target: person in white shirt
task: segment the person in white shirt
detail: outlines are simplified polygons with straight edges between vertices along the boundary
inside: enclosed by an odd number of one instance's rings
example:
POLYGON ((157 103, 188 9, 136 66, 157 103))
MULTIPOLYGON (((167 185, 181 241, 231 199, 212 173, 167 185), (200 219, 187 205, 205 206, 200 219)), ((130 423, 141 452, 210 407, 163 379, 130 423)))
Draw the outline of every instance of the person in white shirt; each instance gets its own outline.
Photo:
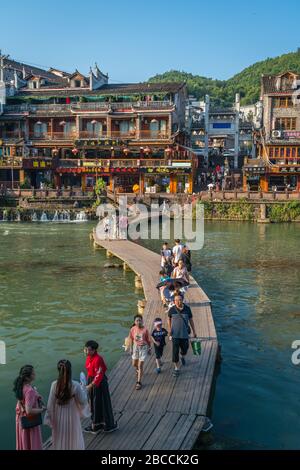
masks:
POLYGON ((178 238, 177 240, 176 238, 175 242, 175 246, 174 246, 172 251, 174 259, 174 264, 177 265, 182 253, 183 245, 178 238))

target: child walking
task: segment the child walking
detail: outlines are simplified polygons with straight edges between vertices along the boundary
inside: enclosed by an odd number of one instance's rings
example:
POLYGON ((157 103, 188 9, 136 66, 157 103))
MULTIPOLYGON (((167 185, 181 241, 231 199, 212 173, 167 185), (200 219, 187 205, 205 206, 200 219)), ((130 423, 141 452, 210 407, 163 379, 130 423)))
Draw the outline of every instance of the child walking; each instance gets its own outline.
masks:
POLYGON ((169 335, 166 329, 162 327, 162 322, 161 318, 156 318, 154 321, 154 328, 151 335, 153 340, 155 353, 156 363, 156 372, 159 373, 161 372, 162 362, 163 351, 165 346, 166 346, 165 337, 169 335))
POLYGON ((149 331, 145 328, 143 323, 143 319, 141 315, 136 315, 134 318, 134 324, 131 329, 129 334, 129 338, 132 346, 132 362, 133 366, 136 370, 137 379, 136 384, 136 390, 140 390, 142 386, 142 381, 144 361, 145 361, 148 354, 151 354, 151 341, 149 331))

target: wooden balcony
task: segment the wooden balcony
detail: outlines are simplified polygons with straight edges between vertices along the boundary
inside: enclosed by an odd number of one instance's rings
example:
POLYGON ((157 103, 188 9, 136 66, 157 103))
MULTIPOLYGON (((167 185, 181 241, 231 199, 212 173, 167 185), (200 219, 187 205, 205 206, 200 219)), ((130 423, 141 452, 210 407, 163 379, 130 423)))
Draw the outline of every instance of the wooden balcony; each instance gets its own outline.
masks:
POLYGON ((127 132, 115 131, 106 132, 108 131, 103 131, 100 133, 85 131, 80 131, 78 139, 108 139, 141 140, 170 140, 170 135, 165 131, 160 131, 142 130, 139 132, 136 130, 131 130, 127 132))
POLYGON ((0 134, 0 140, 6 141, 11 140, 16 140, 21 139, 25 137, 25 135, 23 131, 19 130, 10 131, 2 130, 2 132, 0 134))
POLYGON ((0 157, 0 168, 5 169, 5 168, 10 169, 18 169, 22 168, 22 157, 0 157))
POLYGON ((44 115, 65 113, 70 114, 85 112, 87 113, 92 112, 108 113, 133 112, 140 110, 171 110, 175 109, 175 105, 170 101, 135 101, 131 102, 119 102, 114 103, 102 102, 80 102, 65 104, 67 103, 55 104, 31 104, 9 105, 4 105, 4 114, 23 114, 44 115))
POLYGON ((74 132, 67 133, 63 132, 46 132, 44 133, 30 133, 29 136, 29 140, 36 141, 72 141, 77 138, 76 137, 76 133, 74 132))
POLYGON ((191 168, 191 160, 186 159, 184 160, 182 159, 170 160, 159 158, 114 158, 106 157, 108 158, 90 159, 60 159, 57 163, 57 167, 62 168, 69 168, 100 167, 98 168, 104 167, 113 169, 116 168, 158 168, 156 167, 172 168, 177 169, 176 164, 180 163, 180 167, 183 168, 185 164, 187 168, 191 168))

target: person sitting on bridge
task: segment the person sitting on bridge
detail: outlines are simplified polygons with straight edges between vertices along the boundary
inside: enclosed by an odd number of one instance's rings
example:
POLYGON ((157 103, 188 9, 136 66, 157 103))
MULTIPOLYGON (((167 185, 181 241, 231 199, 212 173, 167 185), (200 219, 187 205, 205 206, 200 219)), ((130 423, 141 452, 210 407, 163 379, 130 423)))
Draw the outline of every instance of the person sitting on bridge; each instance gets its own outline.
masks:
POLYGON ((181 356, 181 362, 184 367, 186 363, 185 357, 188 351, 189 345, 189 336, 192 330, 194 337, 197 337, 190 307, 183 303, 182 295, 177 294, 174 299, 175 305, 171 307, 168 313, 168 325, 170 333, 169 339, 172 341, 172 361, 174 364, 173 376, 177 378, 180 372, 179 359, 179 352, 181 356))
POLYGON ((148 354, 151 354, 151 341, 149 331, 144 327, 143 323, 143 319, 142 315, 137 314, 134 318, 134 324, 131 329, 129 334, 129 338, 132 346, 132 362, 133 366, 136 370, 137 381, 136 382, 136 390, 140 390, 142 386, 141 379, 142 381, 144 361, 146 360, 148 354))

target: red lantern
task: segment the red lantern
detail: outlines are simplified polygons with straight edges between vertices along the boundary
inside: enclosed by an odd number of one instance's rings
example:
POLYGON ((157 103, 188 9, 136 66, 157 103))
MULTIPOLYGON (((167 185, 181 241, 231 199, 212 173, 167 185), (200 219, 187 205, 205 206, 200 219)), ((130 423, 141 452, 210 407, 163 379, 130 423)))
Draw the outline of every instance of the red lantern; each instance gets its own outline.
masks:
POLYGON ((72 151, 73 155, 77 155, 79 151, 77 148, 73 148, 72 151))

